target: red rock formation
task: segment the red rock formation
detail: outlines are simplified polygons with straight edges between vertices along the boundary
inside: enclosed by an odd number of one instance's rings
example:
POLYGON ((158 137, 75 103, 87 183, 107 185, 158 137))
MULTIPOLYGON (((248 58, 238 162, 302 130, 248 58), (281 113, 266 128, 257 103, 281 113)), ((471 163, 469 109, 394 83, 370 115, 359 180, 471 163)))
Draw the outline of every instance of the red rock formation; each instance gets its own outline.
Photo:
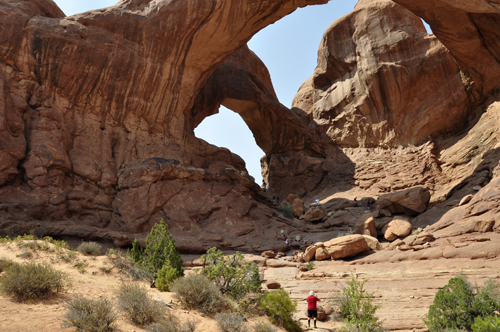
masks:
POLYGON ((462 126, 464 118, 467 114, 467 96, 460 74, 460 70, 446 48, 434 36, 428 35, 419 17, 391 1, 363 1, 357 4, 354 11, 333 23, 325 33, 318 52, 318 65, 312 77, 303 84, 294 101, 294 107, 303 111, 325 136, 324 143, 329 139, 340 146, 349 147, 371 147, 378 146, 387 147, 421 143, 429 138, 462 126))
MULTIPOLYGON (((302 6, 326 2, 326 0, 275 0, 266 2, 217 0, 208 2, 189 0, 160 1, 124 0, 114 6, 67 17, 49 0, 26 1, 0 0, 0 46, 0 218, 4 233, 25 231, 38 225, 24 222, 42 220, 43 234, 112 238, 124 245, 129 239, 111 231, 135 234, 148 230, 161 217, 166 218, 173 232, 188 235, 179 242, 181 247, 202 248, 219 242, 222 246, 240 247, 246 244, 239 236, 253 232, 257 224, 266 223, 275 212, 253 200, 253 181, 246 172, 243 160, 226 149, 220 149, 195 138, 192 129, 203 117, 213 114, 214 108, 193 113, 196 98, 218 65, 243 46, 257 31, 302 6), (222 234, 237 224, 238 229, 225 239, 222 234)), ((272 90, 267 70, 250 51, 243 49, 225 64, 239 63, 240 87, 254 86, 260 97, 241 94, 242 90, 225 91, 215 103, 224 102, 241 114, 255 132, 258 142, 268 151, 281 151, 295 145, 303 147, 309 144, 304 129, 297 128, 298 118, 283 111, 272 90), (245 76, 249 69, 257 72, 245 76), (289 136, 296 140, 283 139, 289 136)))

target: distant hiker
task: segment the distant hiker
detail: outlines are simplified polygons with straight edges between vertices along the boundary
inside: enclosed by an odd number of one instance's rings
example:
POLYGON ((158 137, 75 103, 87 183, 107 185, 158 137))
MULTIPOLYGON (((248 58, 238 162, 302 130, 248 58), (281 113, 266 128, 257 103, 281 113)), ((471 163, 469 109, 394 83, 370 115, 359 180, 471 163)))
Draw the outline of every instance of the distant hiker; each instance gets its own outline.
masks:
POLYGON ((315 199, 316 205, 319 205, 319 201, 320 203, 319 199, 315 198, 317 199, 315 199))
POLYGON ((357 197, 355 197, 354 200, 354 202, 357 202, 357 197))
POLYGON ((273 204, 275 202, 276 198, 273 194, 273 198, 272 196, 273 204))
POLYGON ((280 197, 278 196, 276 197, 277 203, 279 206, 280 197))
POLYGON ((317 303, 321 300, 315 296, 314 295, 314 291, 310 291, 310 296, 307 297, 308 309, 307 307, 308 315, 308 327, 310 327, 310 319, 314 317, 314 328, 316 328, 317 310, 317 303))
POLYGON ((284 235, 284 231, 282 228, 281 232, 281 236, 284 237, 286 237, 284 235))
POLYGON ((288 238, 286 238, 285 242, 287 246, 290 246, 288 238))

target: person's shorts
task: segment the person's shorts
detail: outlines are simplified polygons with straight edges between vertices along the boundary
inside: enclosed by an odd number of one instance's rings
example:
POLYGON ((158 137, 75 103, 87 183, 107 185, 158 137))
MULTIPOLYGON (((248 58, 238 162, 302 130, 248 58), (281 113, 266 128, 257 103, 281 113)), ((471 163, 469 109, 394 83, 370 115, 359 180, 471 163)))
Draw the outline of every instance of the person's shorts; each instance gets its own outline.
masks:
POLYGON ((317 318, 317 310, 307 310, 308 312, 308 318, 317 318))

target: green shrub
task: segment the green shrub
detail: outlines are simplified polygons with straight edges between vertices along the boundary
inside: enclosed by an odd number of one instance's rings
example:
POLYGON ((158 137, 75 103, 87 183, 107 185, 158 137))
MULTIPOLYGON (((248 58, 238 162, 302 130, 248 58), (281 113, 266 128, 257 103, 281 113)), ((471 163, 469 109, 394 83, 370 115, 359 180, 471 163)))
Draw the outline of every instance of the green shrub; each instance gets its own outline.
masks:
POLYGON ((65 291, 68 284, 67 279, 62 272, 55 270, 49 264, 28 263, 11 265, 0 279, 0 292, 17 301, 22 301, 32 299, 43 299, 65 291))
POLYGON ((101 245, 95 242, 83 242, 78 246, 77 251, 78 251, 85 255, 93 256, 97 256, 101 254, 101 245))
POLYGON ((197 309, 206 314, 212 315, 223 310, 226 305, 223 296, 217 286, 211 282, 205 277, 203 275, 195 274, 191 274, 183 278, 176 279, 171 286, 171 290, 176 293, 176 297, 186 308, 193 309, 197 309))
POLYGON ((15 256, 17 257, 25 259, 29 259, 33 257, 33 256, 32 252, 28 251, 25 251, 15 256))
POLYGON ((246 261, 243 255, 238 252, 234 255, 226 256, 217 248, 213 247, 207 251, 206 255, 201 256, 201 260, 207 264, 201 269, 201 274, 207 277, 208 280, 213 281, 222 293, 237 299, 242 297, 246 294, 253 291, 257 291, 261 284, 260 281, 258 267, 255 263, 246 261))
POLYGON ((268 323, 261 320, 259 320, 253 327, 254 332, 278 332, 278 328, 268 323))
POLYGON ((475 318, 475 322, 472 326, 472 331, 475 332, 496 332, 500 331, 500 317, 496 316, 486 316, 488 317, 481 318, 479 317, 475 318))
POLYGON ((142 326, 157 322, 161 320, 165 314, 167 308, 162 304, 150 298, 145 288, 133 283, 122 283, 119 287, 116 295, 119 307, 124 313, 127 318, 137 325, 142 326))
POLYGON ((339 232, 336 237, 341 237, 354 234, 354 232, 352 228, 348 228, 348 230, 344 232, 339 232))
POLYGON ((309 261, 306 265, 306 266, 308 270, 312 270, 313 269, 315 264, 314 263, 313 261, 309 261))
POLYGON ((5 271, 14 265, 15 265, 19 264, 15 262, 10 259, 3 257, 1 257, 0 260, 0 273, 5 271))
POLYGON ((436 331, 442 331, 446 328, 453 328, 457 329, 470 330, 475 318, 482 318, 490 315, 494 315, 495 311, 500 310, 499 303, 496 302, 489 296, 487 291, 477 289, 477 294, 474 294, 474 289, 465 276, 461 275, 449 280, 448 284, 436 293, 433 304, 430 306, 428 314, 424 321, 431 332, 436 331))
POLYGON ((99 299, 88 299, 82 296, 78 296, 69 301, 66 307, 68 311, 63 317, 63 327, 76 327, 77 331, 90 332, 103 332, 114 331, 116 328, 115 323, 117 319, 117 314, 113 307, 112 302, 105 298, 99 299))
POLYGON ((249 328, 245 322, 245 317, 238 313, 232 313, 218 313, 214 317, 221 332, 249 332, 249 328))
POLYGON ((342 316, 346 318, 346 328, 353 331, 366 332, 378 331, 382 329, 381 324, 383 323, 375 316, 376 310, 381 306, 377 305, 374 305, 372 301, 373 297, 373 293, 369 293, 363 288, 367 280, 357 281, 353 275, 350 281, 347 282, 348 287, 343 287, 341 294, 333 298, 333 301, 339 306, 342 316))
POLYGON ((159 291, 166 292, 170 291, 170 286, 174 280, 175 280, 180 277, 178 274, 178 270, 172 267, 171 267, 169 263, 166 263, 158 272, 158 274, 156 280, 156 287, 159 291))
POLYGON ((285 217, 289 219, 293 219, 294 217, 293 211, 293 207, 292 205, 288 203, 284 203, 284 205, 282 211, 282 212, 285 217))
POLYGON ((161 321, 151 324, 146 327, 146 331, 151 332, 194 332, 198 324, 196 320, 192 319, 187 320, 181 325, 179 321, 172 313, 168 313, 166 317, 161 321))
POLYGON ((260 300, 259 306, 266 314, 270 319, 271 322, 279 325, 291 332, 298 332, 303 331, 299 323, 293 319, 293 314, 296 309, 297 302, 291 300, 288 294, 284 289, 281 288, 276 291, 264 294, 260 300))
POLYGON ((168 226, 162 218, 159 223, 154 225, 150 233, 146 239, 146 248, 142 250, 136 239, 132 245, 132 249, 128 253, 129 257, 131 257, 135 264, 140 266, 152 275, 152 279, 155 280, 158 272, 167 262, 172 267, 177 270, 179 276, 184 276, 183 260, 175 248, 175 241, 168 231, 168 226))

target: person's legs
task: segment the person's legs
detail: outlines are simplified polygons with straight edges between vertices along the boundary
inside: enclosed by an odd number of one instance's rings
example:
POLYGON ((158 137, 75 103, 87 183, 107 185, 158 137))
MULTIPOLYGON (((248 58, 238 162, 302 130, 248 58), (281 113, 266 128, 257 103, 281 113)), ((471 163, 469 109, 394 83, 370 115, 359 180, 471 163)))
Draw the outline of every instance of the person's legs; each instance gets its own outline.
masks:
POLYGON ((314 323, 314 328, 316 328, 316 323, 317 315, 317 311, 318 310, 314 311, 313 315, 314 323))

